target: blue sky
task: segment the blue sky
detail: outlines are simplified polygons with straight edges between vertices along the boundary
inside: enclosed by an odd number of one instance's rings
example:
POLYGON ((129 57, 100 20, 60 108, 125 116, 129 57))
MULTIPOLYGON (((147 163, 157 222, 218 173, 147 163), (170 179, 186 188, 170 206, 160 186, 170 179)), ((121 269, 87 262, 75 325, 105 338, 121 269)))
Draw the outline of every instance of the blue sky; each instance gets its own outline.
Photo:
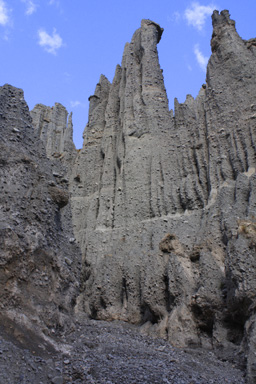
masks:
POLYGON ((52 106, 56 102, 62 103, 69 112, 73 111, 74 139, 77 148, 82 147, 82 134, 88 118, 88 97, 93 93, 101 73, 112 82, 116 65, 121 63, 125 43, 130 41, 135 30, 140 27, 140 20, 147 17, 160 24, 165 30, 158 47, 160 63, 163 70, 170 108, 173 107, 174 96, 178 98, 179 102, 184 102, 187 93, 196 97, 201 86, 205 81, 205 67, 210 54, 210 42, 212 30, 211 15, 213 9, 221 10, 226 9, 230 10, 231 18, 235 20, 238 33, 245 39, 256 37, 256 0, 241 1, 235 0, 190 1, 174 0, 129 0, 125 1, 109 0, 102 1, 72 0, 0 0, 0 48, 1 52, 0 71, 0 85, 7 83, 23 89, 30 110, 38 103, 52 106))

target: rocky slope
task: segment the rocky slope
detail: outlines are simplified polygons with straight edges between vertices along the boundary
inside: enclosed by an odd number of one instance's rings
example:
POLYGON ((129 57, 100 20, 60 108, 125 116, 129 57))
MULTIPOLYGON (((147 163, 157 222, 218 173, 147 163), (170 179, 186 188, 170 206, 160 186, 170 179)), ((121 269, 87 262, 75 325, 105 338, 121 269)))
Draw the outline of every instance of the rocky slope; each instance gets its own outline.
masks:
POLYGON ((136 326, 132 326, 127 323, 98 321, 92 320, 76 321, 75 327, 68 334, 64 335, 56 340, 64 346, 63 350, 56 352, 47 350, 39 354, 33 350, 21 349, 9 341, 0 338, 0 384, 7 384, 136 384, 245 384, 244 373, 228 362, 220 361, 215 357, 213 352, 200 349, 192 349, 188 348, 181 350, 160 339, 154 339, 140 335, 136 326))
MULTIPOLYGON (((248 383, 256 382, 256 322, 255 308, 256 280, 256 243, 255 148, 256 143, 255 62, 256 40, 243 41, 236 32, 234 21, 230 20, 228 11, 214 12, 213 16, 212 54, 208 64, 206 81, 196 99, 189 95, 182 105, 176 99, 174 113, 169 111, 163 76, 158 59, 157 47, 163 31, 159 25, 149 20, 143 20, 140 28, 135 32, 130 44, 126 44, 121 67, 117 66, 112 84, 102 75, 90 100, 89 120, 85 129, 83 149, 76 151, 72 141, 72 121, 67 122, 66 109, 57 103, 53 108, 37 105, 31 113, 35 131, 31 133, 29 116, 20 120, 20 108, 26 109, 22 103, 9 104, 12 96, 6 97, 6 114, 17 114, 14 120, 2 123, 10 130, 7 136, 19 141, 21 126, 23 131, 24 151, 31 156, 31 146, 26 144, 27 130, 31 144, 41 136, 41 146, 46 148, 47 160, 43 148, 39 155, 45 179, 64 184, 68 179, 74 233, 82 254, 82 269, 81 292, 76 302, 78 310, 88 314, 92 319, 121 320, 140 325, 141 331, 149 335, 157 335, 180 347, 197 347, 211 349, 224 358, 247 366, 248 383)), ((57 185, 46 185, 44 180, 34 194, 47 213, 50 205, 49 222, 40 220, 37 225, 45 241, 39 248, 56 249, 55 256, 61 266, 54 275, 57 280, 53 297, 63 301, 63 282, 68 281, 68 303, 63 312, 63 303, 57 304, 59 312, 71 313, 75 295, 76 267, 73 238, 69 244, 70 229, 69 204, 63 208, 68 196, 57 185), (49 200, 41 200, 39 192, 42 188, 49 200), (61 237, 52 234, 61 233, 61 237)), ((23 204, 16 196, 30 199, 30 195, 3 186, 18 208, 23 204)), ((12 211, 6 211, 3 222, 14 220, 12 211)), ((22 167, 16 182, 22 192, 22 167)), ((21 216, 20 228, 26 228, 25 216, 21 216)), ((28 203, 28 212, 34 215, 33 206, 28 203)), ((28 254, 33 256, 33 248, 30 244, 28 254)), ((4 96, 9 89, 5 87, 1 92, 4 96)), ((17 170, 18 156, 12 171, 17 170)), ((40 321, 48 321, 42 313, 40 321)), ((4 258, 9 254, 5 245, 4 258)), ((4 157, 4 172, 8 171, 4 157)), ((11 141, 10 146, 19 144, 11 141)), ((15 303, 12 308, 20 307, 15 303)))

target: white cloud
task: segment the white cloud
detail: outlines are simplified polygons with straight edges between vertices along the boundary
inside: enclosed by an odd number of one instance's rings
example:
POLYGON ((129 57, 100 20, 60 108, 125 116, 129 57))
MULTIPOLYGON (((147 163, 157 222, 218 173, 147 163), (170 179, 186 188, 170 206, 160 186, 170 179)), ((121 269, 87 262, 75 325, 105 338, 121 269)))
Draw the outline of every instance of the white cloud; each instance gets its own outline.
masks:
POLYGON ((209 58, 203 55, 199 48, 199 46, 197 43, 194 48, 194 52, 196 56, 197 61, 201 69, 205 72, 206 70, 206 68, 209 58))
POLYGON ((72 108, 74 108, 81 105, 81 102, 79 101, 71 101, 70 104, 72 108))
POLYGON ((27 9, 26 10, 26 15, 30 16, 31 15, 36 11, 37 6, 34 2, 33 0, 22 0, 22 2, 26 4, 27 9))
POLYGON ((54 54, 56 54, 56 51, 63 46, 63 41, 59 34, 57 34, 55 29, 54 28, 52 36, 48 34, 45 30, 41 29, 38 31, 39 41, 39 45, 43 47, 48 52, 54 54))
POLYGON ((10 23, 9 12, 6 3, 2 0, 0 0, 0 25, 5 26, 10 23))
POLYGON ((191 7, 186 9, 185 12, 185 18, 187 21, 189 25, 191 25, 200 31, 201 30, 202 30, 208 16, 210 16, 216 8, 215 4, 210 4, 206 6, 205 5, 201 5, 197 2, 192 2, 191 7))
POLYGON ((50 6, 52 6, 56 8, 60 14, 63 14, 64 12, 60 1, 58 0, 51 0, 46 3, 50 6))
POLYGON ((85 103, 83 103, 79 101, 70 101, 71 108, 80 107, 84 108, 85 107, 86 107, 85 103))

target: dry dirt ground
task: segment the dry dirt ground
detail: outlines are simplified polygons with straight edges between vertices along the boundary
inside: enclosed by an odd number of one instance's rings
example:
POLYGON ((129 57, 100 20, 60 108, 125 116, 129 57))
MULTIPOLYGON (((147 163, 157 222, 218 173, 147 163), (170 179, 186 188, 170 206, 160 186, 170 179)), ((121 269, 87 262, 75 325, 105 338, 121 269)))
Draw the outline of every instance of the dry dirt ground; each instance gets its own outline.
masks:
POLYGON ((11 324, 12 332, 6 332, 7 328, 0 327, 0 384, 39 384, 43 383, 58 384, 70 383, 103 384, 140 384, 144 383, 157 384, 165 383, 186 384, 208 384, 245 383, 244 373, 234 363, 218 359, 212 352, 199 349, 179 349, 172 346, 163 340, 146 337, 140 334, 138 328, 125 323, 117 322, 107 322, 84 319, 80 319, 74 328, 69 334, 55 337, 63 352, 55 350, 42 342, 34 340, 30 335, 22 335, 22 330, 18 330, 11 324))

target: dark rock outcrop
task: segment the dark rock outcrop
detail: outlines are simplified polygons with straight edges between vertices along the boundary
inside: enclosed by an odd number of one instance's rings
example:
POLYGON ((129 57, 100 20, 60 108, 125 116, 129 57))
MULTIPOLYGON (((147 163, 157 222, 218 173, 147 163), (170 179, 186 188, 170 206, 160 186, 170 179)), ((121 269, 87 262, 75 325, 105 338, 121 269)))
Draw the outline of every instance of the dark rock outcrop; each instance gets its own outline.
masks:
MULTIPOLYGON (((74 237, 72 228, 70 206, 66 206, 68 201, 67 180, 55 178, 52 173, 53 163, 47 159, 44 146, 37 133, 32 126, 32 122, 27 105, 24 100, 23 91, 13 87, 6 85, 0 88, 0 106, 1 110, 0 121, 0 186, 1 190, 0 201, 0 314, 1 330, 25 347, 40 348, 56 347, 51 337, 70 327, 73 322, 74 307, 79 290, 79 275, 80 251, 77 245, 68 240, 74 237)), ((57 168, 62 169, 59 163, 57 168)))

